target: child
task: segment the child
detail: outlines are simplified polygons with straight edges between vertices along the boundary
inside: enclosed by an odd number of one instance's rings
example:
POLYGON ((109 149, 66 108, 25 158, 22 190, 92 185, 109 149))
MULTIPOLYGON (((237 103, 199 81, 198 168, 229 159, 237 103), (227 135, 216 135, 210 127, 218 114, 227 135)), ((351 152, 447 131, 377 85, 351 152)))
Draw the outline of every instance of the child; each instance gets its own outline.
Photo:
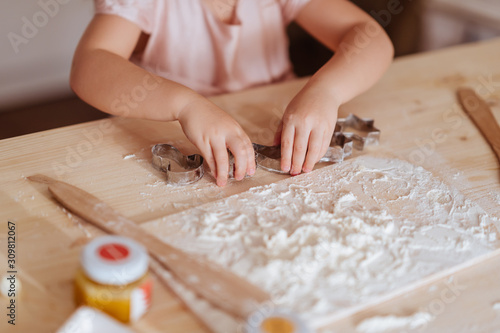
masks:
POLYGON ((391 62, 393 55, 392 44, 382 28, 368 15, 347 0, 96 0, 96 14, 83 36, 75 53, 70 80, 73 90, 88 103, 110 114, 161 121, 179 121, 186 136, 201 152, 215 176, 218 186, 226 185, 228 170, 228 148, 235 156, 235 178, 241 180, 246 174, 253 175, 255 171, 254 154, 251 141, 236 121, 203 96, 239 90, 282 80, 292 76, 285 30, 287 24, 294 20, 318 40, 335 52, 334 56, 314 75, 286 108, 275 142, 282 147, 281 169, 294 175, 311 171, 319 159, 326 153, 335 125, 339 106, 368 89, 380 78, 391 62), (129 108, 117 107, 116 101, 131 94, 139 86, 144 96, 128 103, 129 108))

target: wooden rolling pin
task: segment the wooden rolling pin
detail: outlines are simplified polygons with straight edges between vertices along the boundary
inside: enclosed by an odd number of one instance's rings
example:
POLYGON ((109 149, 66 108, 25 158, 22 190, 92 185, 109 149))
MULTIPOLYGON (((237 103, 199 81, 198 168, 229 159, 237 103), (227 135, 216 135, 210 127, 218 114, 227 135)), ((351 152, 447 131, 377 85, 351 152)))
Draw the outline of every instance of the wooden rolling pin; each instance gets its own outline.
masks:
POLYGON ((463 108, 487 141, 495 153, 500 163, 500 128, 488 104, 483 100, 470 88, 462 88, 458 90, 458 97, 463 108))
POLYGON ((72 185, 41 175, 35 175, 27 178, 33 181, 49 184, 49 190, 58 201, 69 210, 102 229, 110 233, 131 238, 148 249, 150 255, 171 272, 184 283, 198 294, 214 305, 235 316, 245 319, 263 302, 270 300, 270 295, 252 284, 221 266, 206 260, 202 257, 186 253, 163 242, 111 208, 105 203, 94 196, 72 185))

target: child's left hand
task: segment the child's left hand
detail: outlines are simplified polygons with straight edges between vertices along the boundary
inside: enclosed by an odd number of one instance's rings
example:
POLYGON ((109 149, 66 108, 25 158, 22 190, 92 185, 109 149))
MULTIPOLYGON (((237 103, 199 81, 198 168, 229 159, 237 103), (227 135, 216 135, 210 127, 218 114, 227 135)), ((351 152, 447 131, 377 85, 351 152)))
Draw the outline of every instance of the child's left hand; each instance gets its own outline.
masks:
POLYGON ((317 87, 310 89, 306 87, 293 99, 286 109, 275 137, 274 144, 277 145, 281 144, 281 169, 285 172, 290 172, 291 175, 297 175, 303 172, 308 172, 312 171, 315 165, 325 154, 330 144, 337 118, 339 104, 334 97, 326 91, 322 91, 317 87))
POLYGON ((334 52, 334 56, 319 70, 311 78, 306 85, 291 102, 285 111, 282 121, 275 138, 275 145, 281 144, 281 169, 294 175, 304 172, 310 172, 327 151, 335 128, 339 106, 370 88, 382 75, 390 64, 394 53, 392 43, 382 27, 371 17, 349 1, 335 0, 311 0, 304 7, 296 18, 296 22, 318 40, 334 52))

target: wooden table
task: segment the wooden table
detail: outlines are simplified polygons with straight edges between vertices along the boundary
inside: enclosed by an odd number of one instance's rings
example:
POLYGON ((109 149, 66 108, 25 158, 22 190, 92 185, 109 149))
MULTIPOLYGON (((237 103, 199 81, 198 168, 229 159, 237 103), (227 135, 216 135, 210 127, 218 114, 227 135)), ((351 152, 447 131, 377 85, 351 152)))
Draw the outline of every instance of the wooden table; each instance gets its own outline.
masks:
MULTIPOLYGON (((162 178, 150 166, 150 146, 160 142, 171 142, 190 154, 195 149, 185 139, 178 124, 111 118, 0 141, 0 212, 0 274, 6 272, 7 220, 15 222, 17 235, 17 271, 23 285, 23 292, 17 302, 16 329, 6 323, 7 298, 0 298, 0 331, 5 332, 54 332, 75 310, 72 297, 72 280, 79 263, 78 257, 84 243, 101 232, 90 226, 78 224, 51 198, 45 186, 28 182, 24 177, 37 173, 42 173, 76 185, 97 196, 151 232, 158 227, 158 220, 163 216, 285 178, 259 170, 255 177, 219 190, 208 176, 196 185, 196 191, 158 191, 154 185, 162 178)), ((500 217, 500 194, 499 165, 488 145, 457 104, 455 90, 462 86, 471 86, 490 103, 496 115, 500 120, 500 39, 397 59, 381 82, 369 91, 341 108, 341 115, 352 113, 366 117, 374 117, 382 133, 382 145, 369 153, 389 152, 398 157, 427 168, 474 200, 493 216, 500 217)), ((445 326, 450 331, 476 331, 473 325, 481 324, 500 329, 500 311, 495 312, 492 305, 500 300, 500 256, 493 255, 480 262, 452 274, 461 287, 457 296, 446 305, 427 329, 431 332, 442 332, 445 326)), ((305 79, 216 97, 212 100, 239 120, 254 142, 270 144, 279 118, 289 100, 304 85, 305 79)), ((449 290, 447 273, 435 281, 427 282, 376 306, 368 305, 339 319, 338 332, 346 332, 364 318, 375 315, 394 314, 406 315, 438 302, 449 290), (426 292, 430 284, 436 285, 433 292, 426 292)), ((141 332, 185 332, 207 332, 167 289, 157 284, 152 309, 134 328, 141 332)))

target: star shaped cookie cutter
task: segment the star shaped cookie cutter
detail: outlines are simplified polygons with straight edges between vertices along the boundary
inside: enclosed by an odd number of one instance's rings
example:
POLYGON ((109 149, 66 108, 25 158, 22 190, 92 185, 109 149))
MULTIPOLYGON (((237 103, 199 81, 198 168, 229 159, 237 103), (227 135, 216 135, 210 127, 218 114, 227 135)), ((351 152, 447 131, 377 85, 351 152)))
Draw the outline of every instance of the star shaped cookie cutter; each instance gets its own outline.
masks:
POLYGON ((158 144, 152 147, 152 163, 154 167, 165 174, 168 183, 179 185, 185 185, 194 183, 201 179, 204 174, 203 158, 200 154, 195 154, 187 156, 182 154, 177 148, 169 144, 158 144))
POLYGON ((380 138, 380 130, 374 127, 374 120, 366 118, 360 118, 355 115, 351 114, 346 118, 341 118, 337 120, 336 128, 334 133, 342 133, 346 137, 352 139, 354 148, 357 150, 362 151, 365 146, 378 145, 380 138))

